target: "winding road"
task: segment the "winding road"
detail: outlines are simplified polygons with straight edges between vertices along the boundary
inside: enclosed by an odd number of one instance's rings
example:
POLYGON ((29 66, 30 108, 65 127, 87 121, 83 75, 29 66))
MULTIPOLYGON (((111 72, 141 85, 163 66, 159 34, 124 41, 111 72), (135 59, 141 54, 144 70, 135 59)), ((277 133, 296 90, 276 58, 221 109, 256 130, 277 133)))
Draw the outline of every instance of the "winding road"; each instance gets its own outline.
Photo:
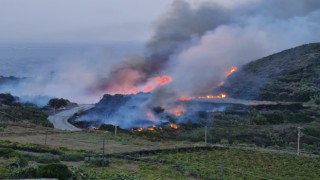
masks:
POLYGON ((74 126, 68 122, 68 119, 76 113, 80 111, 81 110, 85 110, 83 111, 90 109, 94 107, 94 105, 80 105, 77 107, 75 107, 71 109, 65 110, 61 112, 55 114, 48 117, 48 120, 52 123, 53 123, 55 129, 71 131, 79 131, 82 130, 74 126))

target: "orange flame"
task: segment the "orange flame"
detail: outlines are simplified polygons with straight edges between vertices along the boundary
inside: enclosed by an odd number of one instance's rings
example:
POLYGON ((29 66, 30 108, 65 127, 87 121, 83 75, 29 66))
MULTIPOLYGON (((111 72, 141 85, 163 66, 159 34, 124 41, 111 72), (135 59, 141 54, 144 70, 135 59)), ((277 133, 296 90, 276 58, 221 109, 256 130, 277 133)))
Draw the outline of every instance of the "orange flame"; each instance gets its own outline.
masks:
POLYGON ((152 127, 148 127, 147 130, 150 131, 155 131, 156 130, 156 126, 150 126, 152 127))
POLYGON ((138 128, 137 130, 138 132, 142 132, 143 130, 143 128, 138 128))
POLYGON ((176 108, 166 110, 167 113, 175 115, 177 117, 178 117, 184 114, 185 112, 185 108, 180 106, 181 107, 174 107, 176 108))
POLYGON ((231 68, 227 73, 226 75, 229 76, 238 70, 239 69, 235 66, 231 67, 231 68))
POLYGON ((172 80, 173 79, 169 76, 165 75, 166 76, 159 76, 152 79, 147 84, 142 87, 142 91, 145 92, 149 92, 155 89, 156 87, 165 85, 171 82, 172 80))
POLYGON ((183 96, 178 99, 181 101, 188 101, 194 98, 192 97, 183 96))
POLYGON ((161 77, 156 77, 155 80, 159 85, 164 85, 171 82, 172 80, 173 79, 169 76, 166 75, 161 77))
POLYGON ((215 96, 211 95, 203 96, 193 97, 189 97, 183 96, 178 99, 181 101, 188 101, 194 99, 222 99, 227 98, 227 94, 223 93, 220 94, 215 96))
POLYGON ((173 129, 178 129, 178 126, 176 124, 170 123, 170 127, 173 129))
POLYGON ((120 94, 124 95, 137 94, 140 92, 149 92, 153 90, 159 86, 162 86, 167 84, 171 82, 172 80, 172 78, 170 76, 166 75, 162 76, 159 76, 149 79, 149 81, 139 86, 135 86, 132 84, 114 85, 112 87, 108 93, 111 94, 120 94))

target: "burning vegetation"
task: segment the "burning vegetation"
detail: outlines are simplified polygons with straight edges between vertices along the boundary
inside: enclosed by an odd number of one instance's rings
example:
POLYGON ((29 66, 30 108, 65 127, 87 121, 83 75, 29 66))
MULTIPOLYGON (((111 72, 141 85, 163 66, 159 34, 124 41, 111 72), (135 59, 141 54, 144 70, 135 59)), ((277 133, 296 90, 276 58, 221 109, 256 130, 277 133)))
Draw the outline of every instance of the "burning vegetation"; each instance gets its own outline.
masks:
POLYGON ((183 96, 178 99, 181 101, 187 101, 197 99, 222 99, 227 98, 227 94, 222 93, 218 95, 213 96, 215 95, 200 96, 193 96, 187 97, 189 96, 183 96))

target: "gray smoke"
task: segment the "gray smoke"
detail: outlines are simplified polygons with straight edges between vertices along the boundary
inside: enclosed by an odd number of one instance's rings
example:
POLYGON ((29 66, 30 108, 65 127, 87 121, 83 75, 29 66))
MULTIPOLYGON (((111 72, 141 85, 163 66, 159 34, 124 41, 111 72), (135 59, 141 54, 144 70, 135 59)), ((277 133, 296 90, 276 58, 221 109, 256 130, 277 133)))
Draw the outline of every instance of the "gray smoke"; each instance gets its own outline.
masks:
POLYGON ((320 2, 316 0, 299 1, 285 0, 258 0, 236 1, 232 4, 217 0, 213 1, 200 1, 194 4, 184 0, 175 0, 170 7, 159 19, 155 24, 154 34, 147 45, 147 53, 145 57, 139 57, 138 60, 130 58, 124 63, 115 68, 110 75, 108 80, 100 86, 100 90, 112 93, 117 93, 121 87, 131 88, 143 84, 153 77, 160 74, 168 74, 173 77, 173 82, 162 91, 182 95, 208 94, 220 82, 226 78, 226 71, 233 66, 240 66, 248 62, 279 51, 306 43, 315 42, 320 40, 320 2))
POLYGON ((170 55, 165 71, 169 73, 173 78, 173 82, 167 87, 167 91, 172 91, 179 95, 203 95, 210 94, 215 86, 226 78, 226 72, 233 66, 240 66, 251 61, 280 51, 292 47, 307 43, 320 41, 320 2, 316 0, 299 1, 285 0, 271 0, 273 1, 259 0, 251 1, 231 8, 226 6, 220 6, 212 2, 206 2, 195 7, 190 7, 191 5, 184 1, 179 0, 175 2, 170 12, 179 9, 173 13, 165 14, 166 21, 160 21, 163 27, 173 24, 183 26, 179 28, 172 28, 173 32, 169 31, 171 35, 178 34, 188 27, 201 27, 196 31, 192 31, 189 35, 189 40, 181 43, 174 48, 174 53, 170 55), (191 17, 197 17, 198 21, 195 20, 191 17), (207 24, 202 26, 202 21, 207 24), (211 11, 216 13, 207 13, 211 11))

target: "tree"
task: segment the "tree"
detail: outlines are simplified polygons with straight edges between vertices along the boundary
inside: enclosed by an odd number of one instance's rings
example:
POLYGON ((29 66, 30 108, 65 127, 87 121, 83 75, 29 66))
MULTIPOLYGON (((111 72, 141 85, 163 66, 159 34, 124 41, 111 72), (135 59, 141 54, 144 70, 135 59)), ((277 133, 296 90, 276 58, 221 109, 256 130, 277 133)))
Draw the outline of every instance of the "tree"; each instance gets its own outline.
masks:
POLYGON ((57 98, 52 98, 54 99, 50 99, 48 105, 51 107, 58 108, 66 106, 69 102, 70 101, 65 99, 59 98, 61 99, 57 98))
POLYGON ((0 104, 11 105, 13 105, 16 101, 16 97, 15 97, 8 93, 3 93, 1 94, 0 95, 0 104))

